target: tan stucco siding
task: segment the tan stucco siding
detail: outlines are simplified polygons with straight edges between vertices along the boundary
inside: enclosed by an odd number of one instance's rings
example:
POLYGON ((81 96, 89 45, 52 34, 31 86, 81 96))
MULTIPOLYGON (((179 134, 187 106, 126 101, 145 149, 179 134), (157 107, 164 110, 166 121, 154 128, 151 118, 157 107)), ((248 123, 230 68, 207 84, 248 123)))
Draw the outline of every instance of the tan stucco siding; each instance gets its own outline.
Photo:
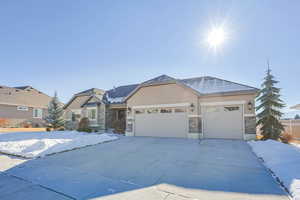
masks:
MULTIPOLYGON (((244 113, 247 114, 255 114, 255 99, 256 95, 254 94, 244 94, 242 95, 221 96, 203 96, 199 97, 199 104, 198 104, 201 108, 201 103, 216 102, 224 102, 229 101, 227 102, 241 101, 245 101, 244 109, 244 113), (251 102, 253 107, 250 111, 248 108, 248 103, 251 102)), ((200 107, 199 110, 201 109, 200 107)))
MULTIPOLYGON (((9 118, 20 119, 33 119, 33 109, 32 107, 28 107, 28 111, 23 111, 17 110, 17 106, 5 105, 1 105, 0 103, 0 118, 6 118, 11 119, 9 118)), ((46 117, 47 113, 47 109, 43 109, 43 118, 46 117)))
POLYGON ((185 88, 176 84, 167 84, 163 85, 160 85, 143 87, 141 88, 127 100, 127 107, 146 105, 168 104, 187 103, 193 103, 196 109, 198 103, 197 96, 188 89, 185 88))
POLYGON ((48 111, 47 109, 43 109, 43 114, 42 118, 33 118, 33 107, 28 107, 28 111, 23 111, 17 110, 17 106, 5 105, 0 104, 0 118, 8 119, 9 121, 9 125, 12 126, 16 126, 21 123, 24 122, 28 122, 37 123, 39 124, 44 122, 44 120, 43 120, 47 115, 48 111))
POLYGON ((79 97, 75 97, 71 103, 67 106, 67 109, 79 109, 83 108, 81 106, 91 97, 89 96, 77 96, 79 97))

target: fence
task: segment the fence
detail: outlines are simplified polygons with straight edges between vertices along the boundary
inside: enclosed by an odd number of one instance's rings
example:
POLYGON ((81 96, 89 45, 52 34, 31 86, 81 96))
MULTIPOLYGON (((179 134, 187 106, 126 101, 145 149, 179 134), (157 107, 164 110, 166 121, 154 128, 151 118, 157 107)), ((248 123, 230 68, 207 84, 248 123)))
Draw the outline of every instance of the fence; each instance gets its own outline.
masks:
POLYGON ((0 128, 0 135, 1 133, 16 132, 42 132, 46 131, 46 128, 0 128))
POLYGON ((281 120, 280 122, 285 126, 285 130, 284 133, 287 133, 291 135, 296 139, 299 139, 300 141, 300 120, 281 120))

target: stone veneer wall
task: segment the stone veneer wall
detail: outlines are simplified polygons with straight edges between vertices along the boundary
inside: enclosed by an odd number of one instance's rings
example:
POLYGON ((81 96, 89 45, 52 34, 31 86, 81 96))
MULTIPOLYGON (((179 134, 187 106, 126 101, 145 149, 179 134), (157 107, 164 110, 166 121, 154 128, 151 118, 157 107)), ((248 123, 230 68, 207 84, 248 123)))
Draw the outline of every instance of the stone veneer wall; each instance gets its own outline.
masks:
POLYGON ((133 132, 133 119, 131 118, 127 118, 126 131, 127 132, 133 132))
POLYGON ((202 118, 200 117, 189 117, 189 133, 202 133, 202 118))
POLYGON ((97 117, 100 131, 101 130, 105 130, 106 128, 106 105, 104 104, 100 104, 98 107, 98 115, 97 117))
POLYGON ((245 123, 245 134, 256 134, 256 118, 255 116, 247 117, 246 116, 244 117, 245 123))

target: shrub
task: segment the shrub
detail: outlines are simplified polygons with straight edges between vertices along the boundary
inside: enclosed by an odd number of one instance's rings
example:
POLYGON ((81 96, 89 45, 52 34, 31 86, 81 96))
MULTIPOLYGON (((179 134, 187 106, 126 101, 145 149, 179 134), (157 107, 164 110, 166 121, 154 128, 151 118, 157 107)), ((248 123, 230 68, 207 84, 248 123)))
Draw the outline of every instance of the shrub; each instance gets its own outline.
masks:
POLYGON ((89 126, 89 119, 86 117, 85 117, 81 119, 79 123, 77 131, 82 132, 90 132, 88 133, 92 132, 92 130, 89 126))
POLYGON ((112 122, 112 127, 114 128, 114 132, 117 133, 124 133, 126 128, 126 124, 125 119, 121 119, 123 120, 116 120, 112 122))
POLYGON ((35 128, 39 128, 40 126, 40 124, 38 123, 34 123, 33 126, 35 128))
POLYGON ((288 133, 284 133, 280 135, 280 138, 281 142, 286 143, 291 143, 289 142, 293 141, 294 137, 290 134, 288 133))
POLYGON ((32 128, 32 127, 31 123, 26 122, 23 124, 23 128, 32 128))
POLYGON ((8 119, 2 118, 0 118, 0 127, 5 127, 9 124, 8 119))

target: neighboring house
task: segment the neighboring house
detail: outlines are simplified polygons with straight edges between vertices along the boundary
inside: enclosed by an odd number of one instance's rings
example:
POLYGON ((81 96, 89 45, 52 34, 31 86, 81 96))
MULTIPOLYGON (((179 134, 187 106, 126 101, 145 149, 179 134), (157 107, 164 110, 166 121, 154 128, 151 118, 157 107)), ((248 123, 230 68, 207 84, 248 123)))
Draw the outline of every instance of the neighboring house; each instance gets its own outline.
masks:
POLYGON ((295 105, 289 108, 293 109, 300 110, 300 104, 296 104, 298 105, 295 105))
POLYGON ((14 87, 0 86, 0 118, 7 120, 8 123, 5 125, 8 127, 24 127, 28 126, 37 127, 45 126, 45 121, 43 120, 47 114, 47 107, 51 99, 51 97, 31 87, 32 86, 14 87))
MULTIPOLYGON (((115 127, 113 121, 126 119, 126 136, 133 136, 177 137, 188 138, 215 138, 238 139, 252 139, 256 137, 256 120, 254 104, 258 89, 253 87, 213 77, 201 77, 185 79, 177 79, 163 75, 147 81, 140 84, 121 86, 105 92, 102 90, 97 102, 98 106, 86 105, 92 98, 96 96, 95 92, 87 92, 96 89, 92 89, 75 95, 65 108, 73 113, 77 112, 92 119, 94 118, 94 114, 86 114, 89 112, 83 111, 88 108, 96 110, 96 125, 103 130, 115 127), (71 103, 76 101, 81 103, 72 109, 71 103)), ((76 116, 72 118, 76 121, 76 116)))

